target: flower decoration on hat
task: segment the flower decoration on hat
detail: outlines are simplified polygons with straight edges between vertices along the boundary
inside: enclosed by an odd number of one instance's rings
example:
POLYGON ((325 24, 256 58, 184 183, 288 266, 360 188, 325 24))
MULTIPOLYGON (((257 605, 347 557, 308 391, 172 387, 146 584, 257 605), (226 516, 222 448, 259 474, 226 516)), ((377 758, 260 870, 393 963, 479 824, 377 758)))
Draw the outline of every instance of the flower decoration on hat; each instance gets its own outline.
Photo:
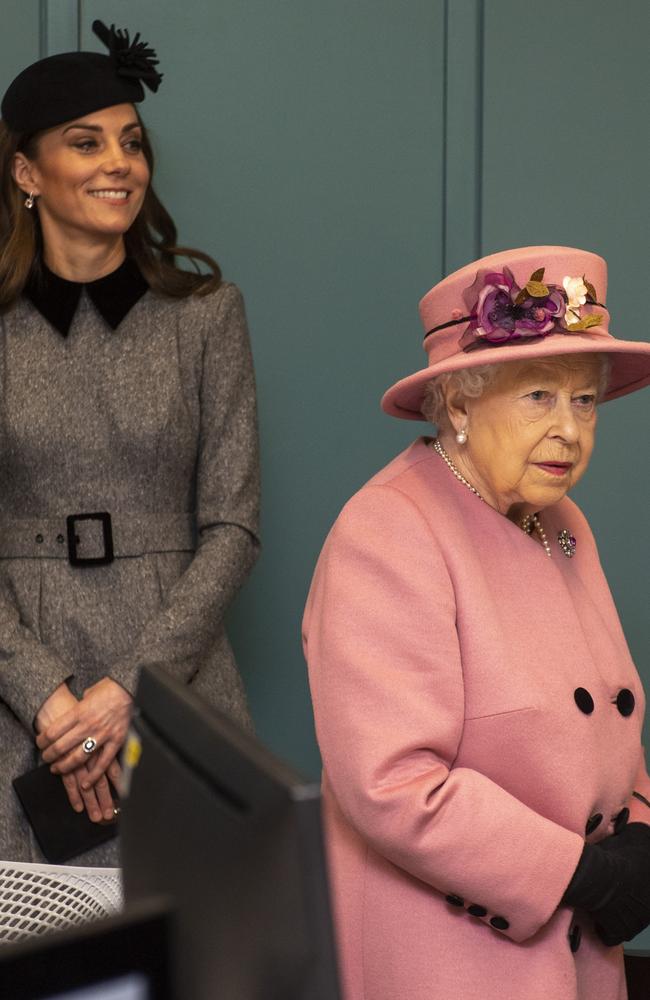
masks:
POLYGON ((591 325, 595 325, 591 317, 580 318, 579 309, 587 303, 595 303, 597 299, 595 288, 584 278, 566 276, 563 280, 563 285, 567 298, 567 307, 565 315, 565 322, 568 329, 586 329, 591 325))
POLYGON ((461 319, 453 319, 454 324, 468 319, 468 326, 460 342, 461 349, 470 349, 484 343, 496 345, 523 339, 543 337, 553 332, 570 333, 588 329, 601 323, 602 315, 593 313, 581 314, 583 306, 598 304, 595 288, 583 277, 565 277, 562 286, 544 282, 545 267, 537 268, 522 289, 517 285, 511 270, 505 266, 499 271, 479 270, 475 282, 462 294, 469 314, 461 319))
POLYGON ((99 20, 95 20, 92 25, 93 32, 107 47, 116 64, 118 76, 130 78, 142 81, 152 92, 156 92, 162 80, 162 75, 155 69, 159 62, 156 56, 156 52, 144 42, 140 40, 140 33, 136 34, 131 42, 128 30, 116 29, 114 25, 108 28, 99 20))

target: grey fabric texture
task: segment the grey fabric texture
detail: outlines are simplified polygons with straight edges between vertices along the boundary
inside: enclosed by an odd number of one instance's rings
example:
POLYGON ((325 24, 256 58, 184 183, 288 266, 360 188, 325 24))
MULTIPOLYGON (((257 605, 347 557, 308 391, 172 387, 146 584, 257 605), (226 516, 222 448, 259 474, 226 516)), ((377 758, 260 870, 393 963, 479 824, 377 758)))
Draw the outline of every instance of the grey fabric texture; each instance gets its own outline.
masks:
MULTIPOLYGON (((195 552, 179 542, 179 549, 116 559, 110 565, 75 567, 62 558, 0 558, 0 738, 2 777, 0 784, 0 859, 42 861, 13 791, 10 780, 40 763, 32 724, 41 705, 63 680, 77 696, 106 675, 133 693, 143 664, 159 665, 245 726, 250 725, 244 690, 224 628, 224 613, 252 567, 258 552, 259 471, 254 377, 243 303, 236 286, 226 283, 209 296, 174 300, 147 292, 113 332, 84 293, 67 339, 56 332, 30 303, 23 299, 0 320, 0 518, 45 520, 82 512, 106 511, 118 515, 192 514, 196 530, 195 552)), ((115 865, 118 848, 115 841, 69 863, 115 865)))

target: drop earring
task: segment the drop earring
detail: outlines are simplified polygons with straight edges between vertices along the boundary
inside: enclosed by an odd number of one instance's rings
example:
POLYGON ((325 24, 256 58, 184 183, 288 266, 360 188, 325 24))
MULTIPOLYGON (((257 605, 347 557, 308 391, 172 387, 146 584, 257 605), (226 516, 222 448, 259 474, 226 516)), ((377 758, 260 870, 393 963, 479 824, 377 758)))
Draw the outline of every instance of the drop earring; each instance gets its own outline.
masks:
POLYGON ((458 444, 462 445, 466 443, 468 435, 466 429, 460 429, 456 434, 456 440, 458 444))
POLYGON ((32 209, 35 203, 33 190, 26 199, 24 203, 25 207, 30 210, 32 209))

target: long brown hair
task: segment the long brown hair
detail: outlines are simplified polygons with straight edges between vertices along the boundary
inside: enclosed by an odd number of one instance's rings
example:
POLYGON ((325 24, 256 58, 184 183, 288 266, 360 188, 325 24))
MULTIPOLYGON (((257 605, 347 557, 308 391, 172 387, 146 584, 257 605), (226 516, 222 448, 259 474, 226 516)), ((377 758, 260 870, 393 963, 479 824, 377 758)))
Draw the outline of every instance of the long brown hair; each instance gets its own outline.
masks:
MULTIPOLYGON (((177 230, 173 220, 154 191, 151 181, 154 170, 154 154, 145 128, 140 119, 144 155, 149 167, 150 181, 140 212, 124 236, 126 251, 136 262, 153 291, 180 299, 193 294, 204 295, 217 289, 221 282, 221 270, 214 259, 202 251, 177 245, 177 230), (176 257, 187 257, 194 267, 193 271, 182 270, 175 262, 176 257), (207 266, 208 273, 199 271, 199 262, 207 266)), ((38 265, 42 252, 42 235, 37 211, 29 211, 24 207, 25 196, 14 180, 12 171, 15 154, 21 152, 29 159, 37 159, 39 134, 26 135, 12 132, 0 119, 0 313, 5 312, 20 297, 32 271, 38 265)))

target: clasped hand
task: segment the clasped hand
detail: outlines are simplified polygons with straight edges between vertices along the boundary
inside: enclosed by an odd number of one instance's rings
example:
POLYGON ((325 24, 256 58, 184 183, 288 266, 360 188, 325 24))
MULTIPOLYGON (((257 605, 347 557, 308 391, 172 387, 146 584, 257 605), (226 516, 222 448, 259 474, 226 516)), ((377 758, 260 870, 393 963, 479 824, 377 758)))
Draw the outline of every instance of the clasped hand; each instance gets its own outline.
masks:
POLYGON ((598 843, 585 845, 580 861, 562 900, 569 905, 581 908, 592 914, 598 935, 606 945, 613 946, 630 940, 650 924, 650 826, 639 822, 629 824, 619 833, 608 836, 598 843))
POLYGON ((605 944, 612 946, 632 939, 650 924, 650 826, 639 822, 629 824, 619 833, 606 838, 598 845, 613 863, 612 867, 613 883, 611 894, 594 912, 597 932, 605 944))
POLYGON ((43 753, 43 761, 52 765, 51 770, 61 775, 70 802, 75 811, 86 809, 91 820, 114 819, 114 804, 107 779, 117 786, 121 770, 116 757, 124 742, 131 715, 132 699, 120 685, 108 678, 104 678, 85 691, 78 701, 65 685, 61 685, 44 704, 35 720, 38 733, 36 744, 43 753), (83 751, 83 741, 90 737, 96 741, 97 748, 91 757, 83 751))

